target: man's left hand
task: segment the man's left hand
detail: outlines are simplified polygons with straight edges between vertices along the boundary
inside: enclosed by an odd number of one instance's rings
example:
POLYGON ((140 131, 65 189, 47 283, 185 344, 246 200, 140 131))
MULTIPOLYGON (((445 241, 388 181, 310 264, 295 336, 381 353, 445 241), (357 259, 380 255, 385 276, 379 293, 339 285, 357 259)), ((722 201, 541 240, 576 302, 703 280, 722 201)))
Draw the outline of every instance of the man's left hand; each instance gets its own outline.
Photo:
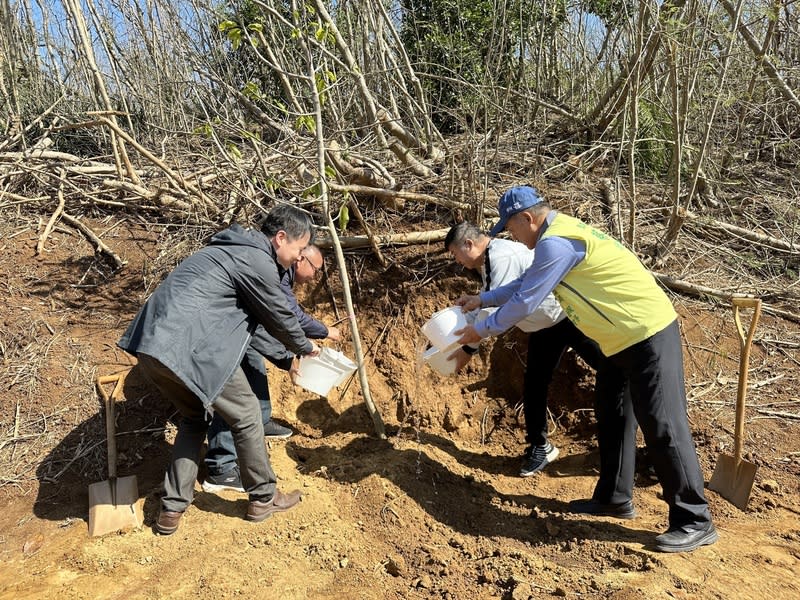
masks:
POLYGON ((455 372, 459 372, 468 364, 472 357, 472 356, 459 347, 452 353, 446 358, 449 360, 455 360, 456 364, 455 372))
POLYGON ((296 381, 300 371, 299 366, 299 359, 294 358, 288 372, 291 380, 294 385, 297 385, 296 381))

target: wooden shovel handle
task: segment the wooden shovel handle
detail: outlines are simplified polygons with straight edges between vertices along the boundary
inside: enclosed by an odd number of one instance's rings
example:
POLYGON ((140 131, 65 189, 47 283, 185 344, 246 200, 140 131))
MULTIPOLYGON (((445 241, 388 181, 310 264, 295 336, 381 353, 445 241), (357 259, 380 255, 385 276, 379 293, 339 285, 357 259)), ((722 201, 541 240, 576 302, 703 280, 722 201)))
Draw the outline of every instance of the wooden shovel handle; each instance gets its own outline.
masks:
POLYGON ((749 357, 753 339, 761 311, 761 300, 756 298, 731 298, 734 310, 734 318, 740 339, 740 358, 737 397, 734 443, 734 460, 737 467, 741 461, 743 444, 745 411, 745 401, 748 376, 749 357), (755 309, 746 335, 740 319, 739 308, 751 308, 755 309))
POLYGON ((125 378, 129 371, 125 371, 112 375, 98 377, 96 381, 96 387, 104 403, 108 453, 108 475, 110 480, 116 479, 117 456, 117 452, 115 432, 115 407, 116 401, 121 395, 125 378), (112 383, 114 384, 111 395, 107 394, 103 386, 112 383))

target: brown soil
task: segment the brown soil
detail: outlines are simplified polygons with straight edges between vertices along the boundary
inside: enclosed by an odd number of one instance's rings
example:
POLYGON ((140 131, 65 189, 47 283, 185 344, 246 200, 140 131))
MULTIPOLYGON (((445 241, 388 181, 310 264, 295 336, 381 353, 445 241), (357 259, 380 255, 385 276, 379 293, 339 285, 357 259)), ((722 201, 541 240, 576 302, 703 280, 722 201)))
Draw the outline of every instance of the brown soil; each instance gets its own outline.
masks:
MULTIPOLYGON (((388 251, 395 265, 380 275, 364 253, 348 255, 372 394, 390 433, 387 441, 376 438, 356 378, 326 400, 292 386, 283 372, 270 373, 276 416, 298 432, 288 442, 271 443, 270 452, 282 489, 302 489, 305 498, 297 509, 255 525, 244 521, 245 495, 198 492, 176 535, 163 538, 152 533, 160 486, 175 430, 169 410, 131 371, 118 410, 119 475, 136 475, 144 503, 145 528, 98 538, 87 536, 88 484, 106 479, 104 428, 93 380, 134 364, 114 343, 149 291, 178 258, 200 242, 140 223, 109 221, 92 223, 129 265, 118 274, 79 237, 57 228, 41 258, 33 257, 38 233, 35 222, 7 219, 0 227, 0 277, 5 297, 1 318, 0 494, 5 508, 0 515, 0 598, 325 598, 535 598, 555 596, 594 598, 800 598, 800 421, 792 418, 800 403, 800 329, 790 322, 764 317, 751 358, 745 449, 747 459, 758 465, 756 484, 747 511, 740 511, 714 492, 707 493, 721 538, 717 544, 684 556, 652 552, 653 536, 666 527, 666 507, 641 455, 635 499, 640 517, 632 521, 581 517, 564 512, 568 500, 591 495, 598 467, 591 402, 593 374, 569 354, 562 363, 552 387, 553 442, 561 449, 561 458, 543 473, 525 480, 516 475, 525 440, 517 406, 524 360, 523 338, 509 334, 483 350, 464 376, 443 379, 415 361, 420 326, 431 313, 476 284, 435 247, 388 251)), ((674 297, 683 328, 690 418, 707 481, 720 453, 730 453, 739 348, 729 308, 674 297)), ((336 308, 326 286, 301 291, 307 309, 331 324, 344 313, 335 282, 336 308)), ((341 348, 353 357, 349 339, 341 348)), ((329 259, 330 281, 337 280, 329 259)))

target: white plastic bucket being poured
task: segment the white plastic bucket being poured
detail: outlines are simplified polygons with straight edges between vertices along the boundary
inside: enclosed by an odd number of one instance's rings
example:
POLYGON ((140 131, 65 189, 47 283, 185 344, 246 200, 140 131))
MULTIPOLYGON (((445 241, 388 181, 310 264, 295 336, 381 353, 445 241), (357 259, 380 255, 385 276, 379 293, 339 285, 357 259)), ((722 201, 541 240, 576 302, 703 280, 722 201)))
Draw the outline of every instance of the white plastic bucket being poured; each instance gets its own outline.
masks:
POLYGON ((296 379, 296 384, 325 398, 332 388, 341 385, 344 381, 357 367, 356 363, 340 352, 323 346, 318 357, 302 357, 299 363, 299 373, 296 379))
POLYGON ((461 308, 456 306, 439 311, 432 316, 422 327, 422 331, 430 341, 432 345, 440 350, 444 350, 454 345, 457 341, 459 336, 453 333, 463 328, 467 325, 467 319, 461 308))
POLYGON ((439 373, 446 376, 453 375, 456 371, 456 359, 450 360, 448 358, 459 346, 453 345, 445 350, 441 350, 433 346, 427 349, 422 355, 422 362, 426 364, 439 373))

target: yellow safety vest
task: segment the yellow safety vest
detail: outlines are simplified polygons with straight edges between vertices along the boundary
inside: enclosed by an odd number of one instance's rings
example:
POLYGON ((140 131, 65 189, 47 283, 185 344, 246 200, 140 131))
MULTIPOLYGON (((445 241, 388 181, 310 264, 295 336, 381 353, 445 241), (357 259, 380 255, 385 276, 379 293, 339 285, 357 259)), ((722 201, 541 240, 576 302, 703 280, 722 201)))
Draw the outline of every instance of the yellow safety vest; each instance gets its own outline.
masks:
POLYGON ((579 240, 586 245, 586 257, 568 272, 553 292, 570 320, 587 336, 596 341, 605 355, 610 356, 648 338, 667 326, 678 317, 670 301, 651 275, 634 254, 610 236, 572 217, 558 213, 543 234, 542 239, 553 236, 579 240))

